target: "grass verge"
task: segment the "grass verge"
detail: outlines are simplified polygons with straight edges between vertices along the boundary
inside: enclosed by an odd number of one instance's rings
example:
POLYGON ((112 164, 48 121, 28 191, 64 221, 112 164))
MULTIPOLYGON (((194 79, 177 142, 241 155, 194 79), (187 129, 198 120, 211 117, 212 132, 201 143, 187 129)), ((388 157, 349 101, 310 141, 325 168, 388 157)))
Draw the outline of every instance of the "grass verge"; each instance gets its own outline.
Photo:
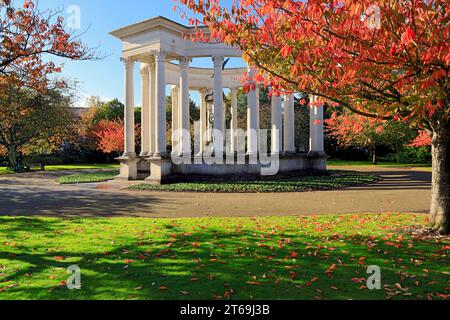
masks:
POLYGON ((380 167, 395 168, 410 168, 428 171, 431 171, 431 164, 410 164, 406 163, 386 162, 380 161, 377 165, 373 165, 371 161, 358 161, 346 160, 334 159, 330 159, 326 161, 328 166, 337 166, 335 167, 344 166, 368 166, 374 168, 380 167))
POLYGON ((0 299, 265 299, 445 299, 449 297, 449 282, 448 257, 450 242, 449 238, 429 239, 404 232, 412 226, 423 227, 428 222, 425 215, 398 214, 372 214, 318 217, 159 219, 125 218, 103 219, 76 219, 0 217, 0 299), (81 270, 82 290, 66 289, 67 267, 77 264, 81 270), (371 264, 381 267, 381 290, 369 290, 366 285, 367 269, 371 264))
MULTIPOLYGON (((116 164, 74 164, 72 165, 49 165, 45 166, 46 171, 50 172, 61 171, 84 170, 108 169, 118 169, 120 165, 116 164)), ((12 174, 15 172, 6 167, 0 167, 0 175, 7 174, 12 174)))
POLYGON ((87 183, 91 183, 107 181, 112 179, 119 174, 119 171, 113 170, 115 171, 103 171, 83 173, 71 175, 64 176, 57 179, 56 181, 61 184, 72 184, 87 183))
POLYGON ((320 190, 330 190, 343 188, 354 185, 371 183, 379 179, 376 175, 344 171, 330 171, 330 175, 318 176, 288 177, 282 178, 278 177, 257 179, 241 178, 232 179, 228 178, 218 179, 212 179, 209 181, 203 181, 183 182, 163 185, 143 184, 130 187, 131 190, 144 191, 157 191, 212 192, 239 192, 260 193, 283 192, 296 192, 320 190))

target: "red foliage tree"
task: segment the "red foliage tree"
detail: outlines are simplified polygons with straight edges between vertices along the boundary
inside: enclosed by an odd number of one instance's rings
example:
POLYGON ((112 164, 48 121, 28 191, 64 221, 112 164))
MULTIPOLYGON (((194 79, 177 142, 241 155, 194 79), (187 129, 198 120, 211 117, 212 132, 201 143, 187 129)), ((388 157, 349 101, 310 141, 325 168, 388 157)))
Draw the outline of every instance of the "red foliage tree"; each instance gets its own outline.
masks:
POLYGON ((119 152, 124 150, 124 124, 122 120, 117 120, 111 121, 105 120, 101 120, 95 127, 93 130, 93 134, 97 137, 97 149, 105 153, 112 153, 119 152))
POLYGON ((408 124, 401 122, 390 120, 382 120, 375 118, 366 117, 356 114, 339 114, 335 111, 329 119, 325 120, 326 129, 329 136, 335 139, 340 147, 359 147, 366 148, 371 154, 373 164, 377 164, 377 151, 378 147, 383 146, 389 147, 393 150, 398 150, 403 146, 411 141, 414 136, 414 130, 410 129, 408 124))
POLYGON ((450 35, 450 0, 402 0, 398 1, 380 0, 375 3, 371 0, 256 0, 234 1, 231 7, 224 7, 219 0, 178 0, 183 6, 180 11, 193 10, 189 23, 195 26, 202 24, 208 25, 210 29, 200 28, 192 36, 199 41, 220 40, 229 45, 235 45, 243 51, 245 60, 260 71, 253 80, 260 81, 272 86, 274 91, 298 91, 319 96, 322 100, 337 103, 361 115, 383 119, 407 119, 432 132, 433 166, 433 183, 431 214, 431 227, 441 233, 450 233, 450 117, 449 93, 450 35))
POLYGON ((419 133, 417 137, 413 140, 409 146, 414 147, 426 147, 431 146, 432 142, 432 139, 429 132, 425 130, 419 130, 419 133))
MULTIPOLYGON (((94 126, 91 133, 95 137, 97 148, 97 150, 101 151, 107 154, 121 153, 124 149, 124 122, 120 118, 115 120, 101 120, 98 124, 94 126)), ((141 128, 140 124, 136 124, 135 129, 136 143, 139 148, 140 145, 140 132, 141 128)))
MULTIPOLYGON (((10 84, 14 82, 19 86, 27 86, 40 91, 44 90, 50 83, 49 76, 60 72, 63 64, 57 64, 47 57, 53 56, 75 60, 89 60, 95 58, 93 52, 79 40, 77 35, 67 30, 64 25, 64 21, 57 11, 50 10, 40 11, 33 0, 24 0, 22 6, 15 6, 11 0, 0 0, 0 83, 6 81, 10 84)), ((57 81, 52 83, 61 86, 65 85, 64 81, 57 81)))

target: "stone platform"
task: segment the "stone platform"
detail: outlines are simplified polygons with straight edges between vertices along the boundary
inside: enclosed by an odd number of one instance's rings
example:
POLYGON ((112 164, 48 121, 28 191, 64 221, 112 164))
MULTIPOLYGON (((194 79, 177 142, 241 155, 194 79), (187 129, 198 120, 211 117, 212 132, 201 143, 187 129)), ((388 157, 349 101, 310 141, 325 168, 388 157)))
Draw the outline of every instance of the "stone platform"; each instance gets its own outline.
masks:
POLYGON ((173 175, 178 177, 195 175, 202 176, 243 176, 247 175, 252 176, 274 176, 278 174, 294 173, 301 175, 324 172, 327 168, 326 164, 327 154, 311 153, 301 153, 294 155, 288 155, 279 157, 269 156, 261 156, 257 158, 246 156, 241 157, 233 156, 222 159, 217 159, 213 157, 192 157, 181 162, 181 159, 162 158, 128 157, 122 157, 117 159, 121 162, 121 170, 118 179, 133 180, 145 180, 149 182, 158 184, 170 182, 173 175))

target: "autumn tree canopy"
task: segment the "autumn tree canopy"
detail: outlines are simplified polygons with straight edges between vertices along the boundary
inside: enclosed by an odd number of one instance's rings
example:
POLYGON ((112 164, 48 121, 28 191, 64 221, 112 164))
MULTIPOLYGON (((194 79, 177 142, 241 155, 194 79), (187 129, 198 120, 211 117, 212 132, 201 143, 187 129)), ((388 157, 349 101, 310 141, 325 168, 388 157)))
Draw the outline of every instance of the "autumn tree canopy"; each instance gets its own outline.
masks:
POLYGON ((337 1, 311 0, 302 2, 291 0, 256 0, 236 1, 231 8, 222 7, 219 0, 203 1, 179 0, 184 5, 203 18, 190 18, 190 25, 206 24, 210 27, 211 37, 205 35, 201 29, 193 36, 196 41, 210 41, 215 38, 240 48, 244 53, 244 58, 249 64, 258 68, 259 72, 255 79, 272 86, 275 91, 300 91, 316 95, 345 106, 358 113, 383 118, 414 118, 418 121, 428 122, 437 111, 440 116, 448 117, 448 76, 450 56, 449 0, 427 1, 378 1, 376 5, 371 1, 341 0, 337 1))
POLYGON ((66 121, 66 134, 71 120, 66 111, 71 101, 67 92, 63 93, 58 90, 70 88, 67 82, 57 78, 62 69, 62 58, 74 60, 87 60, 96 58, 93 51, 80 42, 77 35, 67 29, 59 11, 48 9, 44 11, 40 11, 35 1, 31 0, 12 1, 8 0, 0 0, 0 142, 8 152, 9 166, 16 168, 18 150, 22 151, 26 147, 39 151, 44 141, 47 148, 57 145, 60 137, 61 125, 66 121))
POLYGON ((88 60, 96 58, 94 52, 80 41, 78 36, 66 28, 59 11, 51 10, 40 11, 34 0, 23 0, 15 4, 9 0, 0 0, 0 81, 16 82, 18 86, 27 86, 42 91, 50 84, 60 86, 65 85, 63 80, 51 82, 50 76, 60 73, 62 65, 57 63, 52 59, 46 59, 46 57, 57 57, 75 60, 88 60))

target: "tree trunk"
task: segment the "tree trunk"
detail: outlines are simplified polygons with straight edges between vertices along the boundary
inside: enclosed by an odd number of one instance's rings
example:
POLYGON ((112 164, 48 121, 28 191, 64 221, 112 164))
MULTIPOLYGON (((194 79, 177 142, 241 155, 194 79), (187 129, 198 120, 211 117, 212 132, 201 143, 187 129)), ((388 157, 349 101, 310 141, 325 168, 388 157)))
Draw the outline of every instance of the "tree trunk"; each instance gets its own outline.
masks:
POLYGON ((16 146, 14 146, 10 145, 8 149, 8 160, 9 168, 13 170, 15 170, 17 165, 17 151, 16 146))
POLYGON ((377 158, 377 154, 376 147, 373 147, 372 150, 372 163, 373 165, 377 165, 378 161, 377 158))
POLYGON ((431 228, 441 234, 450 234, 450 153, 450 122, 446 125, 438 128, 433 131, 432 148, 433 167, 432 180, 431 224, 431 228))

